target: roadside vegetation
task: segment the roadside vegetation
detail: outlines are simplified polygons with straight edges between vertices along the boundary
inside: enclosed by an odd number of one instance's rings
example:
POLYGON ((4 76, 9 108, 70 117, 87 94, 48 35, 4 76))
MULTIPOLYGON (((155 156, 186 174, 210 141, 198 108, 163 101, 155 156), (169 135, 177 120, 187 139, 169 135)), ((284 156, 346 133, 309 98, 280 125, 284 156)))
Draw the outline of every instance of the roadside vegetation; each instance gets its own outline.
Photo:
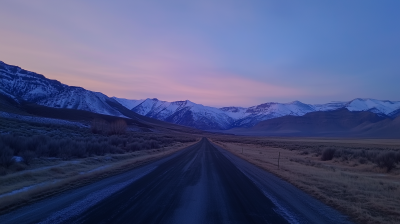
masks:
POLYGON ((398 209, 400 205, 400 140, 392 139, 333 139, 311 138, 278 138, 256 137, 224 136, 212 136, 211 140, 236 155, 286 180, 315 197, 348 215, 357 223, 400 223, 400 213, 398 209))
POLYGON ((109 123, 102 120, 95 120, 89 128, 33 123, 29 123, 3 119, 2 118, 0 126, 2 132, 0 136, 0 175, 3 175, 24 170, 37 161, 51 158, 56 159, 67 160, 97 156, 103 156, 107 154, 122 154, 137 151, 163 148, 178 143, 193 142, 197 140, 192 136, 180 134, 171 134, 135 131, 127 131, 128 126, 123 120, 119 120, 109 123), (16 162, 21 159, 21 163, 16 162))
POLYGON ((62 125, 4 119, 0 119, 0 214, 7 212, 18 207, 63 191, 96 181, 102 178, 129 170, 140 165, 168 155, 192 144, 200 139, 192 135, 179 132, 156 131, 152 132, 147 128, 143 129, 139 127, 129 126, 122 120, 116 120, 112 122, 97 119, 86 126, 62 125))

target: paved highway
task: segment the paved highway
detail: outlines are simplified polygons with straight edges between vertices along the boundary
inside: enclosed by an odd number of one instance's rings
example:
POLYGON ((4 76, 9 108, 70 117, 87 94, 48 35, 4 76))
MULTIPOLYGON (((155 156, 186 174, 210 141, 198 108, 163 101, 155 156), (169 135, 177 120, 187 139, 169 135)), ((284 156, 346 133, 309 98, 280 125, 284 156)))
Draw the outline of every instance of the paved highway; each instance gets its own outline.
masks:
POLYGON ((350 223, 347 218, 335 210, 327 206, 288 183, 269 173, 264 171, 233 155, 203 138, 200 142, 168 157, 155 162, 81 188, 69 191, 59 195, 22 208, 0 217, 0 223, 147 223, 281 223, 350 223))

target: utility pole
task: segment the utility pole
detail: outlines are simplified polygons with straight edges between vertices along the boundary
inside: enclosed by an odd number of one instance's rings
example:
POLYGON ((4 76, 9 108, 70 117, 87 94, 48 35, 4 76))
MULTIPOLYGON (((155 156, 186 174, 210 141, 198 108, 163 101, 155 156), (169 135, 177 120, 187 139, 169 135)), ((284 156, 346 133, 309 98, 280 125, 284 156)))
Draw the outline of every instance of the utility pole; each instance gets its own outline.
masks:
POLYGON ((278 168, 279 170, 279 165, 280 157, 280 153, 279 151, 278 158, 278 168))

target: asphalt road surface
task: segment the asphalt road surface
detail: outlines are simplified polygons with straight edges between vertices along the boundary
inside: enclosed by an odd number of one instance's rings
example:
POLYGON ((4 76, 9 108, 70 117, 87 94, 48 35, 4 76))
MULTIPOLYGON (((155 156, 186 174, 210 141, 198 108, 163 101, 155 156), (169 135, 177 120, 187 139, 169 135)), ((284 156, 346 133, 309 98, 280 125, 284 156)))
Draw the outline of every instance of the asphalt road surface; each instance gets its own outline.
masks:
POLYGON ((59 195, 22 208, 0 217, 0 223, 110 223, 183 223, 187 224, 204 223, 319 223, 350 223, 344 215, 313 198, 295 187, 271 174, 260 169, 249 163, 214 145, 204 138, 198 143, 168 157, 119 175, 111 177, 81 188, 69 191, 59 195))

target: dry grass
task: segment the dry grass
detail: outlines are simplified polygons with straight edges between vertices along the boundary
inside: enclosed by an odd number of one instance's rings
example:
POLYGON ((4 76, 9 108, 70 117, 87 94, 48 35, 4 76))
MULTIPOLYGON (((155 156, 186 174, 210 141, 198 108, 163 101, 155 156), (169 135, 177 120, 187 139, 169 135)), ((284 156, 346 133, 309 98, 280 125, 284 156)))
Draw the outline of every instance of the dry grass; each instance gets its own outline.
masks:
POLYGON ((0 214, 6 213, 17 208, 44 198, 50 196, 60 193, 67 190, 88 184, 99 180, 128 170, 169 155, 195 143, 179 143, 172 146, 158 149, 138 151, 119 155, 111 155, 99 157, 94 157, 66 162, 61 161, 58 163, 52 162, 50 166, 47 166, 12 174, 6 176, 0 177, 0 194, 2 194, 30 186, 34 185, 36 186, 27 190, 10 195, 0 195, 0 214))
POLYGON ((238 156, 288 181, 308 193, 348 215, 357 223, 400 223, 400 169, 396 168, 387 173, 385 169, 377 167, 374 163, 368 161, 360 163, 356 157, 347 159, 337 158, 327 161, 321 161, 320 150, 311 149, 322 145, 324 146, 355 148, 371 147, 383 150, 390 148, 391 150, 400 148, 400 140, 356 140, 346 139, 342 141, 338 139, 268 139, 270 144, 258 144, 260 139, 253 139, 254 144, 249 143, 253 140, 247 137, 242 144, 240 138, 235 138, 233 143, 231 138, 215 138, 214 142, 238 156), (279 151, 280 153, 280 167, 277 166, 279 151), (277 144, 271 144, 276 140, 277 144), (274 147, 265 145, 274 145, 274 147), (275 147, 280 145, 284 147, 275 147))

